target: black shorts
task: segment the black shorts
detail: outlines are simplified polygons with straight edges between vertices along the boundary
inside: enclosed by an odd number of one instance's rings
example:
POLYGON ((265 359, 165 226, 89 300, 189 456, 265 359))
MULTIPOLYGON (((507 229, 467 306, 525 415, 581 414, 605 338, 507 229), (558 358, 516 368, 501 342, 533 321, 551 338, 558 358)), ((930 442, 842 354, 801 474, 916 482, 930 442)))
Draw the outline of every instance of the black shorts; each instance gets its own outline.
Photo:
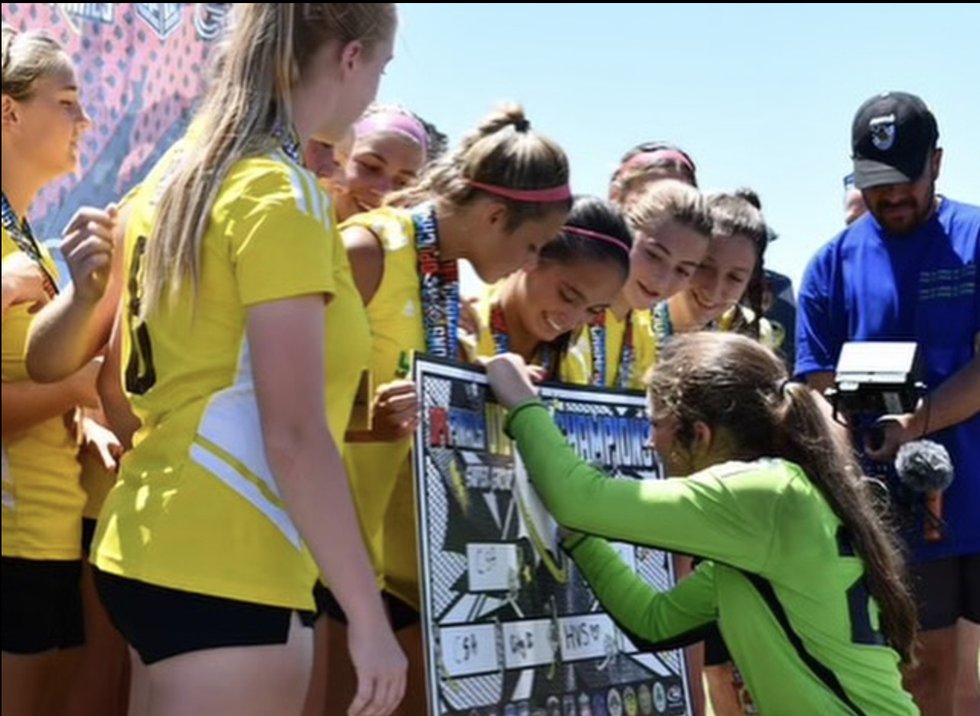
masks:
POLYGON ((84 622, 81 591, 81 572, 82 564, 80 560, 36 560, 2 557, 2 651, 13 654, 36 654, 50 650, 76 647, 84 644, 84 622))
MULTIPOLYGON (((396 632, 419 623, 421 614, 416 609, 395 595, 382 591, 381 595, 389 616, 392 628, 396 632)), ((341 606, 328 588, 318 581, 314 587, 314 598, 316 603, 317 615, 325 614, 330 618, 343 624, 347 624, 347 618, 341 606)))
MULTIPOLYGON (((149 665, 167 658, 199 650, 227 647, 282 644, 287 643, 293 609, 227 599, 168 588, 117 576, 95 569, 96 587, 112 622, 130 645, 136 650, 144 664, 149 665)), ((298 611, 301 621, 306 626, 312 626, 314 616, 312 612, 298 611)))
POLYGON ((83 517, 82 522, 82 549, 84 555, 90 555, 92 542, 93 541, 97 525, 97 520, 92 518, 87 518, 83 517))
POLYGON ((980 554, 972 554, 909 565, 912 584, 918 607, 920 628, 925 631, 953 626, 960 617, 980 625, 980 554))
POLYGON ((710 628, 704 639, 704 651, 703 656, 704 666, 717 666, 733 661, 716 622, 710 628))

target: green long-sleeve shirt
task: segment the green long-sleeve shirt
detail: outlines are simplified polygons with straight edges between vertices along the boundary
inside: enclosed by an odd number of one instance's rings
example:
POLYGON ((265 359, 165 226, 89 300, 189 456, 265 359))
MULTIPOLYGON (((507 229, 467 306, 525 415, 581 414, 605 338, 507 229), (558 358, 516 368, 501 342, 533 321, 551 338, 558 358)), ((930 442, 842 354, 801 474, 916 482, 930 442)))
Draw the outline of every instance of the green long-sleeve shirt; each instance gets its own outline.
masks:
POLYGON ((865 588, 863 562, 855 556, 839 519, 799 466, 779 459, 718 465, 686 479, 644 481, 611 479, 576 456, 540 402, 519 405, 508 418, 508 433, 515 439, 531 480, 558 523, 585 533, 699 556, 709 560, 670 591, 660 593, 630 570, 603 539, 589 536, 566 544, 606 610, 626 628, 653 642, 665 641, 715 620, 761 712, 767 716, 861 714, 908 716, 919 712, 901 686, 897 652, 886 645, 878 629, 878 607, 865 588))

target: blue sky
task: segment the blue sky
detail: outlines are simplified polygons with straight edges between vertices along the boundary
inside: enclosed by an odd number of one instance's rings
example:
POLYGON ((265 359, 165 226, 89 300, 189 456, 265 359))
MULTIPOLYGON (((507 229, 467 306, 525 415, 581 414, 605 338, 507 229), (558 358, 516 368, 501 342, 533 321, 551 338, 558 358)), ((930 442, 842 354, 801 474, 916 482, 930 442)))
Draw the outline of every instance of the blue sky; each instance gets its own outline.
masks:
POLYGON ((850 168, 850 123, 859 104, 877 92, 896 88, 921 95, 937 116, 945 158, 939 189, 951 197, 980 204, 980 51, 977 42, 980 5, 922 4, 773 5, 473 4, 401 3, 396 57, 383 81, 379 98, 409 105, 455 139, 501 100, 521 101, 533 126, 560 142, 571 158, 574 190, 604 194, 608 177, 624 150, 643 140, 667 139, 685 148, 698 163, 700 183, 705 190, 730 190, 746 184, 762 196, 766 217, 781 237, 770 249, 766 265, 789 274, 797 285, 808 258, 842 226, 841 178, 850 168))

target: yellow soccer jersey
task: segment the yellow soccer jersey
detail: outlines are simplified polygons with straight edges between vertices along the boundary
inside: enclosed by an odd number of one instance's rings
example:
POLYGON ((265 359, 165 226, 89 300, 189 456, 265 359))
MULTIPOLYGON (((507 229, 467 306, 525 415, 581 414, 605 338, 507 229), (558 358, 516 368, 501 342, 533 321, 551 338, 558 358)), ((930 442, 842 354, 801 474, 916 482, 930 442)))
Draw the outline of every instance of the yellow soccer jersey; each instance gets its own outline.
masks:
MULTIPOLYGON (((346 446, 345 459, 363 531, 383 588, 416 607, 419 603, 416 534, 412 471, 410 459, 411 440, 407 438, 393 443, 351 443, 346 446)), ((424 351, 426 347, 421 301, 421 293, 414 225, 409 210, 386 207, 381 209, 352 217, 344 226, 360 226, 371 232, 378 240, 384 252, 384 270, 381 282, 367 309, 373 341, 370 365, 373 385, 377 387, 398 377, 400 358, 404 351, 424 351)))
POLYGON ((106 496, 114 484, 116 477, 115 473, 105 468, 100 459, 90 451, 85 451, 79 455, 78 460, 81 467, 80 482, 86 496, 86 500, 83 510, 83 517, 87 519, 97 519, 106 496))
MULTIPOLYGON (((624 321, 619 319, 608 308, 605 313, 605 352, 606 360, 604 388, 621 386, 620 374, 627 320, 631 325, 633 355, 628 367, 629 375, 622 387, 632 390, 645 390, 644 379, 647 372, 657 361, 658 340, 653 328, 652 312, 648 310, 631 310, 624 321)), ((593 334, 589 327, 584 327, 572 340, 560 360, 559 376, 563 382, 579 385, 592 385, 595 372, 592 342, 593 334)))
MULTIPOLYGON (((724 332, 747 333, 747 328, 755 319, 755 312, 751 309, 740 304, 736 304, 723 314, 715 323, 717 331, 724 332)), ((777 350, 782 342, 782 337, 775 331, 772 323, 767 318, 760 318, 759 323, 759 334, 758 339, 760 343, 773 350, 777 350)))
POLYGON ((461 331, 459 342, 461 353, 467 362, 474 363, 478 358, 495 356, 497 351, 491 327, 491 309, 493 302, 497 296, 497 286, 483 286, 481 293, 473 306, 478 323, 476 334, 461 331))
POLYGON ((359 377, 367 362, 370 340, 366 319, 333 218, 330 203, 312 175, 279 149, 270 155, 241 160, 227 174, 214 204, 202 248, 200 279, 196 301, 187 290, 171 305, 160 306, 144 323, 138 319, 139 279, 144 246, 153 218, 154 202, 166 173, 166 156, 136 197, 127 231, 126 262, 129 277, 125 291, 122 378, 133 409, 142 422, 131 452, 123 459, 118 482, 105 500, 95 541, 95 565, 108 572, 167 587, 245 601, 302 609, 313 608, 311 590, 318 571, 285 507, 265 455, 246 330, 247 310, 254 305, 311 294, 329 294, 325 359, 328 419, 335 440, 342 445, 359 377))
MULTIPOLYGON (((494 304, 498 302, 503 282, 499 282, 494 285, 485 287, 475 305, 476 315, 478 322, 478 332, 476 336, 470 334, 461 336, 460 343, 462 354, 468 362, 476 362, 477 358, 492 357, 498 353, 498 348, 492 325, 493 319, 494 304)), ((553 366, 550 358, 554 353, 549 353, 551 346, 539 346, 531 363, 543 368, 550 373, 553 366)), ((506 326, 503 325, 500 332, 506 333, 506 326)), ((507 350, 501 347, 501 351, 507 350)))
MULTIPOLYGON (((72 418, 68 415, 50 418, 26 430, 3 438, 2 449, 2 556, 41 560, 71 560, 81 558, 81 517, 86 497, 80 485, 80 466, 76 458, 77 443, 69 427, 72 418)), ((25 351, 28 332, 33 317, 27 304, 10 307, 2 320, 2 379, 5 384, 29 380, 25 363, 25 351)), ((5 259, 19 250, 5 227, 2 232, 2 255, 5 259)), ((44 267, 52 277, 57 278, 57 269, 43 245, 39 245, 44 267)))

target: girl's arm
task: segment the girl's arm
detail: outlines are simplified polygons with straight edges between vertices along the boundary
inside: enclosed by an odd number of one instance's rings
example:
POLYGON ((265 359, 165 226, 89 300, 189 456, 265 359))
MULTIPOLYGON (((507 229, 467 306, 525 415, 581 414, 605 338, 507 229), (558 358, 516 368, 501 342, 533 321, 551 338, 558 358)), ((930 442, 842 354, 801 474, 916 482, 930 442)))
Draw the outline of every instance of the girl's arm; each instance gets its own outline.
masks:
POLYGON ((26 430, 40 423, 62 415, 77 407, 98 407, 99 401, 95 386, 98 373, 101 367, 102 359, 94 359, 69 377, 56 383, 41 384, 30 381, 4 382, 2 393, 2 433, 4 437, 26 430))
POLYGON ((515 440, 531 480, 551 513, 559 523, 574 530, 638 544, 648 545, 725 562, 757 573, 768 557, 778 499, 784 471, 757 467, 710 469, 689 478, 658 480, 612 479, 579 457, 556 426, 544 404, 535 400, 518 405, 508 416, 507 431, 515 440))
POLYGON ((104 364, 98 376, 98 390, 107 422, 125 450, 131 449, 133 437, 140 426, 140 421, 133 412, 123 389, 121 367, 121 332, 124 326, 120 310, 113 324, 112 331, 106 351, 104 364))
POLYGON ((703 562, 694 572, 668 591, 660 592, 632 570, 606 541, 596 537, 584 537, 572 544, 569 551, 605 609, 624 630, 646 641, 641 647, 646 650, 663 650, 698 640, 698 634, 717 620, 717 607, 714 583, 714 564, 703 562))
POLYGON ((72 275, 72 283, 40 311, 32 324, 26 352, 27 369, 34 380, 47 383, 60 380, 78 370, 101 351, 109 337, 123 285, 123 237, 125 222, 118 222, 115 207, 103 211, 87 207, 79 210, 66 228, 61 248, 72 275))
POLYGON ((359 681, 359 692, 380 694, 404 692, 406 661, 390 628, 361 533, 343 462, 326 421, 324 368, 325 324, 324 295, 308 295, 253 305, 248 311, 247 328, 266 455, 286 508, 349 619, 351 652, 359 681))

